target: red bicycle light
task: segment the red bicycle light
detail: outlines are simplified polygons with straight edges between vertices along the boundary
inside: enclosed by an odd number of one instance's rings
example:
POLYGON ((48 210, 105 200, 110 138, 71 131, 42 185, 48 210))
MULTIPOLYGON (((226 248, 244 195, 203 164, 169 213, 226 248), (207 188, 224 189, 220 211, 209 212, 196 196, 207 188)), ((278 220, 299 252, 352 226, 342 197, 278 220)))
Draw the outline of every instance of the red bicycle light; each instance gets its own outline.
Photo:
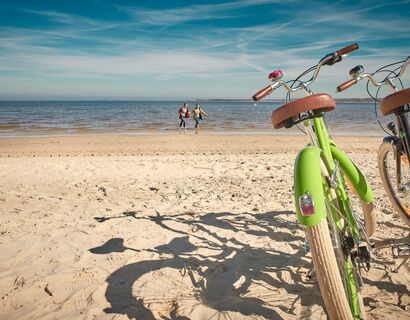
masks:
POLYGON ((281 79, 283 76, 283 72, 280 70, 278 69, 274 71, 268 75, 268 79, 271 81, 275 81, 281 79))
POLYGON ((305 216, 310 216, 314 214, 315 213, 314 202, 309 192, 306 193, 299 197, 299 203, 302 215, 305 216))

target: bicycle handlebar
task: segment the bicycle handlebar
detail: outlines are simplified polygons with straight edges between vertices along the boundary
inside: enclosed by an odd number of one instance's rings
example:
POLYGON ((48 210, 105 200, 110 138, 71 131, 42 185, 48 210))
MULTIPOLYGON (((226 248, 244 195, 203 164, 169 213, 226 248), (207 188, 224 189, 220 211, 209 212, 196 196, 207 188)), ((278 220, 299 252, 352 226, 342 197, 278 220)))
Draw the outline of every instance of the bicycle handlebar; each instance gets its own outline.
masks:
POLYGON ((345 82, 337 87, 337 92, 341 92, 347 89, 355 84, 359 81, 365 78, 368 78, 371 83, 376 87, 380 87, 384 85, 389 85, 393 87, 395 90, 395 86, 393 82, 393 81, 401 77, 405 72, 407 68, 410 63, 410 55, 404 62, 402 67, 399 73, 392 77, 387 76, 383 81, 379 82, 377 82, 373 76, 374 74, 365 73, 355 74, 354 74, 352 79, 345 82))
POLYGON ((266 96, 272 93, 273 91, 272 87, 273 86, 269 85, 268 86, 262 89, 258 92, 252 96, 252 98, 254 101, 258 101, 262 99, 266 96))
POLYGON ((337 91, 340 92, 341 92, 356 84, 357 83, 357 79, 351 79, 347 81, 337 87, 337 91))
POLYGON ((358 49, 359 47, 357 43, 350 45, 335 52, 336 55, 339 56, 346 54, 350 52, 358 49))
POLYGON ((342 55, 344 55, 359 48, 358 44, 355 43, 329 54, 322 58, 319 62, 315 67, 313 76, 309 80, 304 82, 300 80, 300 84, 294 88, 290 87, 287 83, 280 79, 273 82, 274 83, 262 89, 252 96, 253 101, 258 101, 270 94, 276 89, 281 86, 285 87, 288 92, 293 92, 301 90, 304 90, 308 93, 310 93, 308 86, 316 80, 320 70, 323 65, 332 65, 342 60, 342 55))

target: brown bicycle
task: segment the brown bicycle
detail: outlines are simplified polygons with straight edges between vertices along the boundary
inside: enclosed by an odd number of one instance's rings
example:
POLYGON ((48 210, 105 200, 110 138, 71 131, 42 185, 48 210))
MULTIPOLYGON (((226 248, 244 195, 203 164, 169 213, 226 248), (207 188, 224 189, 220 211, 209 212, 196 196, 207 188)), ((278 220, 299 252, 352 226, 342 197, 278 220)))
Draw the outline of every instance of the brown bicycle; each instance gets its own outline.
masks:
MULTIPOLYGON (((377 104, 380 103, 380 110, 383 115, 395 115, 395 122, 390 122, 387 126, 387 131, 382 127, 385 132, 390 134, 383 139, 378 151, 378 165, 384 188, 394 208, 409 227, 410 225, 410 128, 409 122, 410 108, 410 88, 403 88, 403 83, 400 79, 406 70, 410 62, 410 55, 407 59, 383 66, 373 73, 364 73, 364 67, 359 65, 350 70, 351 79, 337 87, 337 91, 341 92, 347 89, 363 79, 367 78, 367 92, 375 101, 375 109, 377 114, 377 104), (378 95, 381 87, 386 86, 391 88, 395 92, 379 100, 378 95), (377 88, 376 94, 370 93, 369 86, 371 84, 377 88), (381 73, 383 80, 379 82, 374 78, 381 73)), ((394 256, 407 258, 398 266, 397 271, 410 257, 410 247, 409 238, 392 241, 385 241, 380 243, 376 243, 373 247, 392 246, 394 256)))

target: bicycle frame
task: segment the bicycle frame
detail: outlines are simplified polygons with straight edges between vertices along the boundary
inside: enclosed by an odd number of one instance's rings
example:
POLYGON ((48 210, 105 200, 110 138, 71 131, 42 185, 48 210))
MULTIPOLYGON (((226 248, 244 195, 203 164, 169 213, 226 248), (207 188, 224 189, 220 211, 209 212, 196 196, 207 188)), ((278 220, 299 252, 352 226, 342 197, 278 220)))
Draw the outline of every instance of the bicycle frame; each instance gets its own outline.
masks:
POLYGON ((406 112, 402 112, 398 114, 396 114, 398 126, 399 139, 401 139, 404 153, 406 154, 408 159, 410 159, 410 127, 406 114, 406 112))
POLYGON ((331 212, 338 228, 342 231, 344 218, 349 225, 355 242, 360 240, 353 212, 351 212, 349 199, 344 188, 345 182, 345 177, 338 172, 338 167, 342 168, 344 174, 351 184, 361 200, 366 203, 372 202, 373 198, 373 193, 368 183, 361 172, 353 163, 345 153, 338 149, 335 143, 329 139, 329 135, 322 117, 318 117, 304 122, 310 137, 310 145, 304 148, 299 154, 295 163, 295 198, 297 214, 299 222, 306 226, 313 226, 320 223, 326 216, 324 208, 326 204, 322 202, 325 198, 332 201, 330 189, 334 189, 340 201, 339 206, 343 216, 333 208, 331 212), (308 192, 311 193, 315 207, 315 213, 309 216, 304 216, 300 208, 300 197, 308 192), (326 174, 321 171, 322 163, 326 168, 328 175, 332 175, 336 181, 333 181, 334 186, 331 186, 332 181, 326 181, 326 174), (315 167, 320 169, 316 170, 311 169, 315 167), (322 194, 325 189, 326 195, 322 194))

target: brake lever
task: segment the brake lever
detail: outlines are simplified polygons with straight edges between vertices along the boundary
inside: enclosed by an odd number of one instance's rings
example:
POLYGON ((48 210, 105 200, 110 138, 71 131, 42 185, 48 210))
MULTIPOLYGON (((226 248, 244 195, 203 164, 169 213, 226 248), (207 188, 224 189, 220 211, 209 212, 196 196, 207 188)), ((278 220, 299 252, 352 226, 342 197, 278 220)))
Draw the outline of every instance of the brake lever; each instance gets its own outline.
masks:
POLYGON ((327 65, 331 66, 338 62, 342 61, 343 57, 340 55, 341 56, 335 55, 337 56, 334 55, 330 56, 328 60, 323 63, 323 65, 327 65))

